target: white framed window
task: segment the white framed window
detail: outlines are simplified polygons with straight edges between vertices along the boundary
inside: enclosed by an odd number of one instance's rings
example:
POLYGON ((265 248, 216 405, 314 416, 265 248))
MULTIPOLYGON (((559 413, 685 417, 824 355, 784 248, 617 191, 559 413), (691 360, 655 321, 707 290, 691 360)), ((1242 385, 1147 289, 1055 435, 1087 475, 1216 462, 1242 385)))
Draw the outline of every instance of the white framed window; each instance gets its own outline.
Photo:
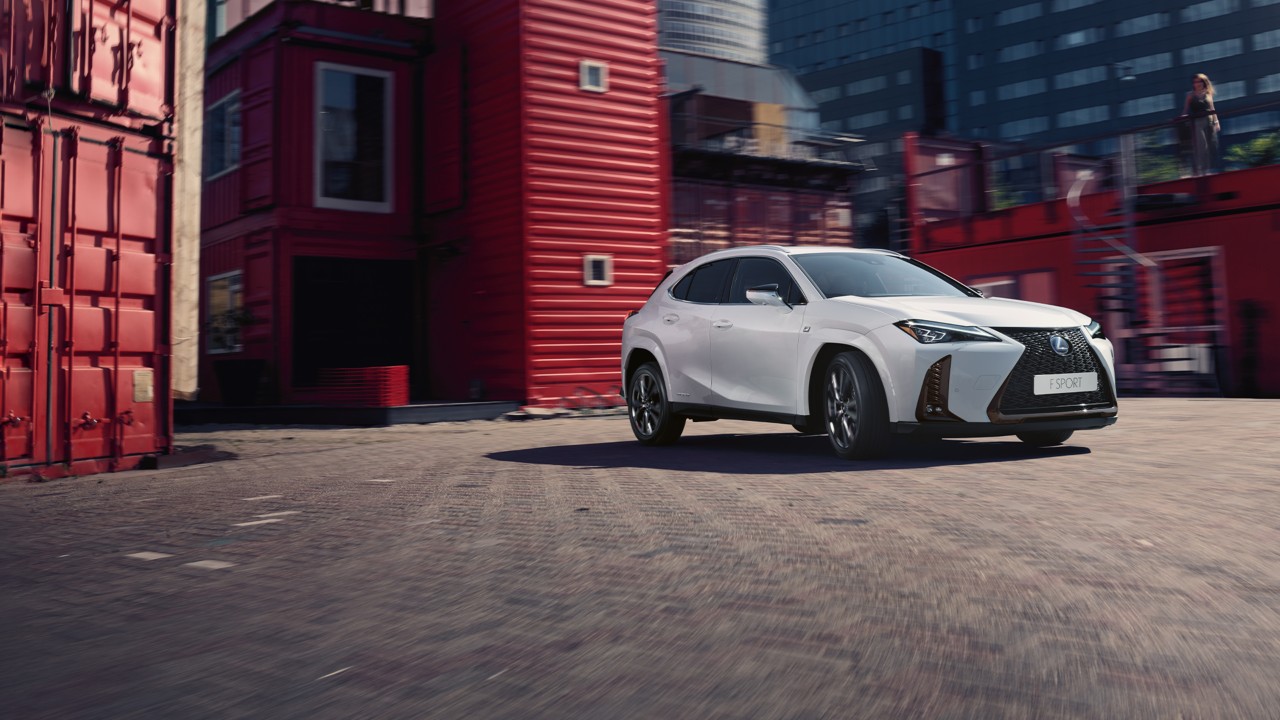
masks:
POLYGON ((205 337, 207 354, 222 354, 243 351, 241 328, 247 323, 247 316, 243 304, 243 273, 239 270, 208 276, 205 281, 206 299, 205 337))
POLYGON ((607 63, 601 61, 581 60, 579 68, 579 88, 586 91, 602 93, 607 92, 609 83, 607 63))
POLYGON ((235 91, 213 103, 206 111, 205 128, 205 159, 204 180, 209 181, 238 168, 241 150, 241 111, 239 91, 235 91))
POLYGON ((314 201, 316 207, 368 212, 390 213, 392 209, 393 74, 386 71, 321 62, 316 64, 315 95, 314 201))
POLYGON ((211 15, 208 21, 209 25, 208 30, 211 39, 216 39, 222 37, 227 31, 227 4, 228 0, 212 0, 210 5, 211 11, 211 15))
POLYGON ((587 286, 609 286, 613 284, 613 257, 609 255, 584 255, 583 260, 583 284, 587 286))

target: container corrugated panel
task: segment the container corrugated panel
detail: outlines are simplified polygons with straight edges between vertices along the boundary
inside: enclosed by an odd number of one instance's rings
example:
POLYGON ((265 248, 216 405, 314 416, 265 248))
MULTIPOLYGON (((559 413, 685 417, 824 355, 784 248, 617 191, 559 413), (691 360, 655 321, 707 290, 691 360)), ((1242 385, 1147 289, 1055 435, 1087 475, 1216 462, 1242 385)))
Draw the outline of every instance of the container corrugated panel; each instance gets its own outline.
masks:
POLYGON ((169 184, 173 164, 156 140, 59 117, 37 119, 33 125, 14 115, 0 115, 5 120, 0 143, 0 231, 0 277, 4 277, 0 297, 0 417, 3 421, 1 471, 27 469, 44 474, 92 472, 134 466, 144 456, 167 451, 172 446, 169 364, 169 184))
POLYGON ((136 129, 172 115, 174 104, 173 66, 177 4, 173 0, 25 0, 18 9, 16 0, 9 0, 7 34, 3 39, 4 79, 0 101, 21 104, 35 100, 45 105, 44 92, 52 90, 51 106, 58 112, 107 120, 136 129))
POLYGON ((409 404, 409 367, 405 365, 349 368, 324 368, 319 371, 320 389, 319 394, 324 401, 340 404, 367 407, 388 407, 403 406, 409 404))
POLYGON ((437 7, 437 34, 463 44, 466 58, 463 87, 465 115, 465 180, 462 209, 433 217, 431 244, 427 251, 431 266, 426 286, 432 314, 428 348, 432 376, 430 393, 444 399, 524 399, 526 391, 525 350, 524 180, 521 102, 520 0, 479 0, 442 3, 437 7))
POLYGON ((527 0, 524 4, 524 113, 527 221, 526 247, 528 310, 528 401, 538 405, 611 404, 619 402, 621 325, 628 312, 642 305, 665 270, 666 219, 663 212, 667 181, 661 136, 661 79, 656 47, 656 9, 652 0, 603 0, 587 3, 564 0, 527 0), (611 285, 586 285, 584 256, 607 255, 612 263, 611 285), (596 92, 580 87, 581 61, 599 62, 607 67, 607 91, 596 92))

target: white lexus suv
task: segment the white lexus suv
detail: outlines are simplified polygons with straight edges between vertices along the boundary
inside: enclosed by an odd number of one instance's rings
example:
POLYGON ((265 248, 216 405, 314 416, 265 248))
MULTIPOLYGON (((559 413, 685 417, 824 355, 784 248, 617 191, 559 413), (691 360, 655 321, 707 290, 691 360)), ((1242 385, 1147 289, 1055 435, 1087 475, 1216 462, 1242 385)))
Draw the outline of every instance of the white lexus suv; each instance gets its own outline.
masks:
POLYGON ((632 431, 642 444, 659 445, 676 442, 688 420, 743 419, 787 423, 804 433, 826 433, 837 456, 848 459, 872 458, 886 451, 894 434, 964 437, 1013 435, 1034 446, 1060 445, 1076 431, 1113 425, 1117 416, 1113 349, 1098 323, 1077 312, 1057 306, 989 297, 913 259, 888 251, 823 247, 749 246, 713 252, 674 270, 660 283, 643 307, 626 318, 622 341, 622 372, 632 431))

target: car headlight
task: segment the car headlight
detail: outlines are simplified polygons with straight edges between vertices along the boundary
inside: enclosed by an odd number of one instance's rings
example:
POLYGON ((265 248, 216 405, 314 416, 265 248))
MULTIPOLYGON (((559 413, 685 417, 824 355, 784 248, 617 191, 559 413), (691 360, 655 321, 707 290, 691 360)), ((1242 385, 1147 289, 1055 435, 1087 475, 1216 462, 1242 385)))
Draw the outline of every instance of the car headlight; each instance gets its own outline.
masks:
POLYGON ((1106 336, 1103 331, 1101 324, 1095 320, 1091 320, 1085 328, 1085 330, 1089 337, 1097 339, 1106 339, 1106 336))
POLYGON ((998 341, 997 337, 986 331, 976 326, 961 326, 938 322, 917 320, 904 320, 895 323, 896 326, 922 344, 931 344, 951 342, 974 341, 998 341))

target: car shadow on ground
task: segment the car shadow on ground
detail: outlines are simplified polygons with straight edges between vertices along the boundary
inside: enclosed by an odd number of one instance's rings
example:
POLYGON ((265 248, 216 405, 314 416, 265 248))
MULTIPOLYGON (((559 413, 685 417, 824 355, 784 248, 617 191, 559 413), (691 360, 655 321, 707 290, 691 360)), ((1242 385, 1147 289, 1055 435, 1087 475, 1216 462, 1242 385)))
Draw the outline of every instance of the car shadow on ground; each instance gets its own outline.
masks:
POLYGON ((670 447, 645 447, 633 441, 549 446, 488 454, 487 458, 509 462, 584 468, 639 468, 739 474, 783 474, 905 469, 1043 459, 1090 454, 1088 447, 1069 445, 1046 448, 1034 448, 1017 440, 981 441, 947 440, 913 441, 897 439, 892 450, 882 458, 868 461, 845 461, 835 457, 826 437, 782 434, 735 434, 686 436, 670 447))

